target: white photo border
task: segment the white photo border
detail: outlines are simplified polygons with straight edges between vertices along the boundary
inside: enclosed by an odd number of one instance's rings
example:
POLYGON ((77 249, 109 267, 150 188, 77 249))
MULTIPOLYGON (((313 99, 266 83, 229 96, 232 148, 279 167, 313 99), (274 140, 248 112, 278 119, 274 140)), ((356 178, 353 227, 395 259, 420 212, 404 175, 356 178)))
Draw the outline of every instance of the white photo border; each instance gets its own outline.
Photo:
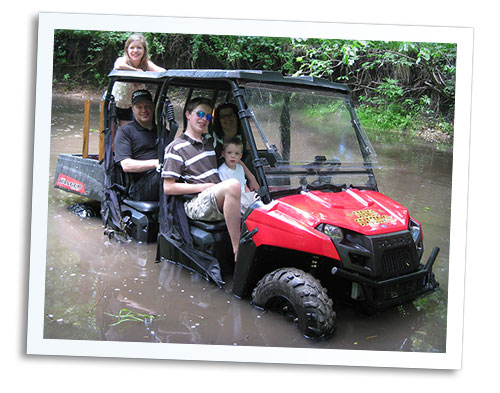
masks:
POLYGON ((462 347, 468 189, 473 40, 473 29, 466 27, 441 27, 289 21, 272 21, 202 18, 133 16, 86 14, 40 13, 39 17, 34 144, 33 193, 32 211, 27 342, 27 354, 39 355, 82 356, 133 358, 297 364, 367 366, 436 369, 460 369, 462 362, 462 347), (46 190, 49 168, 54 30, 59 29, 155 32, 189 34, 208 34, 345 39, 457 43, 457 68, 453 158, 448 304, 446 353, 423 353, 322 349, 253 347, 186 344, 163 344, 43 339, 48 194, 36 190, 46 190))

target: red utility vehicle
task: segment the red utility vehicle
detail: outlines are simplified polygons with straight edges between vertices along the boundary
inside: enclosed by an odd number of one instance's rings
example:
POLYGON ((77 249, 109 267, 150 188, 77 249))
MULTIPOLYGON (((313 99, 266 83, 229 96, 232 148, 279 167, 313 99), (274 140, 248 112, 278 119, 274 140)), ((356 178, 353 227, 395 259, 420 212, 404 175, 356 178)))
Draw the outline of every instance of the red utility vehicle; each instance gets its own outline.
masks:
POLYGON ((347 86, 312 77, 285 77, 278 73, 262 71, 192 70, 169 70, 163 73, 112 71, 105 103, 105 156, 103 160, 66 155, 60 156, 56 187, 87 196, 100 201, 104 224, 109 235, 130 236, 140 241, 158 241, 157 261, 179 263, 200 273, 220 286, 232 284, 232 293, 239 298, 249 298, 256 307, 277 311, 294 321, 305 336, 312 338, 327 338, 334 332, 336 315, 332 299, 345 299, 360 304, 365 311, 372 312, 413 300, 438 288, 432 269, 440 248, 434 247, 425 265, 421 263, 424 247, 421 224, 410 216, 408 209, 379 192, 374 174, 378 166, 374 150, 356 115, 347 86), (236 104, 246 151, 244 162, 255 174, 260 186, 258 197, 242 216, 242 230, 236 265, 224 222, 190 221, 178 214, 183 201, 180 197, 167 197, 161 192, 160 202, 132 201, 127 198, 127 178, 113 162, 112 142, 116 125, 112 87, 118 81, 144 83, 153 91, 158 132, 159 157, 163 157, 164 148, 182 129, 177 122, 184 122, 184 105, 192 98, 199 96, 209 97, 215 106, 228 101, 236 104))
MULTIPOLYGON (((331 298, 346 297, 362 305, 365 311, 371 312, 412 300, 438 288, 431 269, 439 250, 435 247, 425 266, 420 263, 423 253, 423 238, 420 224, 410 216, 407 209, 379 192, 373 171, 376 166, 375 153, 356 115, 346 86, 311 77, 287 77, 271 72, 233 71, 171 71, 165 74, 172 79, 161 93, 166 96, 182 87, 189 89, 188 97, 202 95, 211 97, 215 105, 227 101, 233 101, 238 107, 244 142, 249 149, 244 161, 254 171, 261 187, 258 192, 259 197, 242 217, 242 232, 237 260, 233 271, 233 257, 224 223, 189 222, 191 236, 185 239, 174 229, 176 224, 169 214, 160 214, 159 258, 180 263, 203 273, 220 285, 225 285, 220 271, 228 270, 232 275, 232 293, 240 298, 251 297, 254 306, 278 311, 297 323, 301 332, 310 338, 326 338, 334 332, 336 315, 331 298), (213 258, 200 259, 200 251, 213 258)), ((167 143, 172 137, 167 126, 160 137, 167 143)))

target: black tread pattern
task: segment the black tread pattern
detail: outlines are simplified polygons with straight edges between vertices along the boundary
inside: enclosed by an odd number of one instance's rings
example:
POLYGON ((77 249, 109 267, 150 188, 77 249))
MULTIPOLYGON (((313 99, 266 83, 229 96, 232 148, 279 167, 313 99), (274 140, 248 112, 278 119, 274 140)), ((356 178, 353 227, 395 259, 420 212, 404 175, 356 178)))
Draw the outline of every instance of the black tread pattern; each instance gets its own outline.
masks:
POLYGON ((293 307, 298 320, 299 329, 306 337, 311 338, 321 339, 329 337, 333 332, 335 328, 336 313, 333 309, 333 303, 318 280, 311 275, 299 269, 293 268, 280 268, 268 274, 261 279, 253 291, 252 296, 252 303, 257 307, 268 309, 272 309, 277 300, 284 300, 290 303, 293 307))

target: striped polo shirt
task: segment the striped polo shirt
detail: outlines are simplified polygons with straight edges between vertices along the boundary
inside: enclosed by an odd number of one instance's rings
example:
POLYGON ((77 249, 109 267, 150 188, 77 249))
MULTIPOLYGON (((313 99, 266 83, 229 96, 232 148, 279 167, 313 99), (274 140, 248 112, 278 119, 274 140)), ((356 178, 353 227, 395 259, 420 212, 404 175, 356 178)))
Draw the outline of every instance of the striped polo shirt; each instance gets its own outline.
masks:
POLYGON ((192 184, 195 183, 217 183, 221 182, 218 173, 216 155, 213 146, 212 137, 208 134, 204 134, 202 142, 197 141, 184 134, 183 134, 168 145, 165 150, 164 161, 162 173, 162 178, 172 178, 192 184))

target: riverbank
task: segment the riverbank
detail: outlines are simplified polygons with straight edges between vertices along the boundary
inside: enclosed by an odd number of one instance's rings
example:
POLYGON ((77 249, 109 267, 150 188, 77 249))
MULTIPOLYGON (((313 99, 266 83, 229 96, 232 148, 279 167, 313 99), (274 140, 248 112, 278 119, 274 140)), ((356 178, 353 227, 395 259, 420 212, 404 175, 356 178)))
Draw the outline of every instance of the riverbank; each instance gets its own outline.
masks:
POLYGON ((439 143, 443 143, 452 144, 453 142, 453 135, 434 129, 430 128, 426 128, 428 129, 424 129, 417 132, 417 136, 422 139, 423 139, 428 142, 439 143))
MULTIPOLYGON (((88 99, 97 103, 103 97, 104 89, 102 91, 96 88, 77 86, 79 87, 68 87, 67 84, 53 84, 53 95, 73 99, 79 99, 84 100, 88 99)), ((427 127, 424 126, 422 129, 416 132, 416 136, 421 139, 431 143, 438 143, 453 144, 453 135, 436 129, 431 126, 427 127)))
POLYGON ((79 87, 70 87, 66 84, 53 84, 52 95, 57 96, 64 97, 72 99, 80 99, 84 100, 89 99, 92 101, 99 101, 103 96, 105 89, 100 90, 96 88, 77 86, 79 87))

